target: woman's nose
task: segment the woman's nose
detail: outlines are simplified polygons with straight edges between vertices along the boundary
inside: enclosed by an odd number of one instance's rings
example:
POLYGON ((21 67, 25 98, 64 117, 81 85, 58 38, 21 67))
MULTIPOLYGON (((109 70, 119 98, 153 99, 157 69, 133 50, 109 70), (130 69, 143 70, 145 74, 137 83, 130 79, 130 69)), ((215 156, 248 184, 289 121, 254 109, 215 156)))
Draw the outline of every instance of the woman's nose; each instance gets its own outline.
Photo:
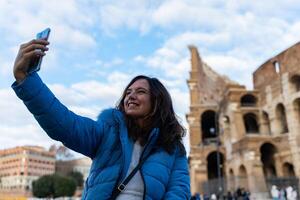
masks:
POLYGON ((132 91, 128 96, 129 99, 136 99, 136 92, 132 91))

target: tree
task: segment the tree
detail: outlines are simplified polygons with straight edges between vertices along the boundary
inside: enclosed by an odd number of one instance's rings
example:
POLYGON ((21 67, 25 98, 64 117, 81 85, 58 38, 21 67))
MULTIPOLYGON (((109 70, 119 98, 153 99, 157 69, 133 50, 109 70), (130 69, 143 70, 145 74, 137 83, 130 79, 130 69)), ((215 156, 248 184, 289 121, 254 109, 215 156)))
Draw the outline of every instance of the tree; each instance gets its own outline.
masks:
POLYGON ((67 177, 62 176, 57 174, 52 174, 54 175, 48 175, 40 177, 40 178, 33 182, 32 187, 32 191, 34 196, 39 198, 52 197, 57 198, 55 197, 69 196, 73 196, 75 192, 76 188, 76 182, 74 179, 67 177))
POLYGON ((77 171, 71 171, 73 172, 68 173, 68 177, 70 177, 74 179, 76 183, 77 187, 82 187, 83 185, 84 180, 83 179, 83 174, 77 171))
POLYGON ((52 196, 53 192, 53 175, 46 175, 41 177, 32 183, 32 191, 33 195, 40 198, 44 197, 48 197, 52 196))
POLYGON ((73 178, 60 176, 57 176, 54 183, 53 188, 54 186, 54 193, 53 197, 55 198, 58 197, 69 196, 73 196, 75 192, 76 188, 76 182, 73 178))

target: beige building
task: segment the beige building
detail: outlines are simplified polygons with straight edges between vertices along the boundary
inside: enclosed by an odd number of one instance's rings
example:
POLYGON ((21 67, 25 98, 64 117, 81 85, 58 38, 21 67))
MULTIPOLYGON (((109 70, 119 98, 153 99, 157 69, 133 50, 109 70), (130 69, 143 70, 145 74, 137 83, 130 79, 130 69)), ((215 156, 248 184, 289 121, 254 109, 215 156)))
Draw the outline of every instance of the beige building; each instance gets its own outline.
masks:
POLYGON ((55 154, 46 150, 42 147, 36 146, 19 146, 21 147, 9 148, 11 149, 0 150, 0 192, 10 192, 27 193, 31 191, 32 186, 32 182, 37 179, 41 176, 49 174, 53 174, 55 171, 55 154))
POLYGON ((189 124, 191 149, 189 161, 192 193, 197 192, 205 193, 235 191, 238 187, 242 187, 261 199, 267 198, 270 186, 274 184, 284 187, 291 185, 299 189, 300 160, 300 42, 263 63, 253 74, 254 90, 248 90, 243 86, 217 73, 201 60, 196 47, 190 45, 191 59, 191 69, 188 84, 190 92, 190 111, 187 115, 187 120, 189 124))

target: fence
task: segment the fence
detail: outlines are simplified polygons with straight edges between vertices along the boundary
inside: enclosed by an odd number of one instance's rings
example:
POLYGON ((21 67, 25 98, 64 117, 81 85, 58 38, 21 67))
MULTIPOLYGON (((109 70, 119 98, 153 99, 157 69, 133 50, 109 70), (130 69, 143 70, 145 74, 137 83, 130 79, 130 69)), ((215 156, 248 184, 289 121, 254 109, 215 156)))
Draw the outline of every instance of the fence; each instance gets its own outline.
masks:
MULTIPOLYGON (((233 192, 237 190, 239 188, 243 188, 247 191, 250 191, 252 194, 251 188, 249 188, 248 181, 247 177, 231 176, 233 177, 227 178, 211 179, 203 183, 200 187, 202 187, 202 192, 203 190, 205 194, 226 194, 228 190, 229 191, 233 192)), ((260 188, 265 188, 266 186, 266 193, 270 194, 271 189, 272 185, 276 185, 279 188, 284 188, 284 189, 289 186, 292 186, 295 191, 296 189, 299 198, 300 194, 299 191, 299 179, 296 177, 277 177, 267 178, 262 177, 258 178, 255 178, 255 183, 256 191, 260 191, 262 189, 260 188), (259 188, 260 190, 256 190, 259 188)))

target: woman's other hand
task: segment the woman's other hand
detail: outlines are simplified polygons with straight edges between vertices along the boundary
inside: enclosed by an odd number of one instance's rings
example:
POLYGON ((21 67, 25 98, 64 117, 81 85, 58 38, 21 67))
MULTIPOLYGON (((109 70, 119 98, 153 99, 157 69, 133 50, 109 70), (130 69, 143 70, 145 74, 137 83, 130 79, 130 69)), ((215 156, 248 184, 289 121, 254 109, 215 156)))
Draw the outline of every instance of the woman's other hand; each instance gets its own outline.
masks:
POLYGON ((27 74, 28 69, 32 59, 36 57, 41 57, 45 55, 45 51, 49 50, 48 49, 47 46, 49 43, 48 41, 40 39, 34 39, 27 43, 21 45, 17 56, 15 60, 13 71, 14 75, 15 78, 18 83, 25 79, 27 74))

